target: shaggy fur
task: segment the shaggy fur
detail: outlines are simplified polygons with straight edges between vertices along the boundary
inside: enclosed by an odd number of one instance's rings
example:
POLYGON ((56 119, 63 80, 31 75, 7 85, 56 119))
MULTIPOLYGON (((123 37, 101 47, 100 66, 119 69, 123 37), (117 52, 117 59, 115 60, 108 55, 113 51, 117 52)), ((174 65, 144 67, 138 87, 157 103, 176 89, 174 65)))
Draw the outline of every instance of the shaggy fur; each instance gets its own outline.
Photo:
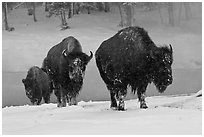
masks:
POLYGON ((47 72, 51 79, 53 83, 53 86, 55 90, 55 95, 57 96, 58 102, 58 107, 65 107, 66 105, 66 98, 69 104, 69 105, 73 104, 77 104, 75 102, 74 103, 70 102, 72 98, 76 101, 76 97, 81 89, 83 84, 83 79, 85 72, 86 66, 93 56, 92 51, 90 56, 89 56, 82 52, 82 48, 78 40, 71 36, 69 37, 68 37, 63 40, 58 44, 52 47, 49 51, 46 58, 44 60, 43 65, 43 69, 47 72))
POLYGON ((36 66, 32 67, 31 67, 28 72, 27 75, 26 79, 23 79, 22 81, 25 87, 26 95, 30 100, 32 104, 33 104, 37 103, 35 104, 39 105, 43 97, 45 103, 49 103, 50 99, 50 96, 52 92, 50 85, 51 87, 50 81, 48 76, 43 70, 36 66))
POLYGON ((145 92, 148 84, 152 82, 155 84, 159 92, 163 92, 166 88, 166 87, 172 83, 172 71, 171 66, 173 61, 172 50, 172 46, 167 46, 157 47, 148 35, 148 34, 143 28, 137 27, 129 27, 119 31, 119 32, 112 37, 102 43, 95 53, 96 63, 101 76, 107 87, 110 92, 111 100, 111 107, 115 107, 120 110, 124 110, 124 106, 123 101, 127 93, 127 86, 131 87, 133 93, 137 92, 138 97, 141 105, 139 106, 142 108, 147 108, 145 101, 145 92), (119 100, 119 105, 117 106, 116 98, 119 100))

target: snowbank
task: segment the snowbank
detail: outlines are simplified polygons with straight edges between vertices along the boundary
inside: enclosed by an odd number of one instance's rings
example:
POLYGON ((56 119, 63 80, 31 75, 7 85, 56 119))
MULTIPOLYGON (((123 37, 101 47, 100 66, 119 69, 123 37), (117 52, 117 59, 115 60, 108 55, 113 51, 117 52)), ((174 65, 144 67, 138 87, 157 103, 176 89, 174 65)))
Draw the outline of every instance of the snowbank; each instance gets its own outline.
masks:
POLYGON ((82 101, 76 106, 70 106, 63 108, 57 108, 57 104, 45 104, 38 106, 29 106, 29 105, 13 107, 9 107, 3 108, 2 112, 3 118, 2 130, 4 135, 11 134, 20 135, 28 135, 51 134, 49 135, 58 134, 63 134, 61 135, 70 134, 79 134, 77 135, 92 134, 106 135, 115 134, 119 135, 128 134, 147 134, 145 135, 154 134, 164 134, 168 135, 183 134, 187 135, 191 134, 195 134, 197 135, 202 133, 202 101, 201 97, 189 96, 157 96, 155 97, 148 97, 147 101, 149 108, 144 110, 139 109, 139 105, 138 100, 129 100, 125 102, 127 110, 125 111, 116 111, 109 109, 110 101, 92 102, 93 101, 87 102, 82 101))

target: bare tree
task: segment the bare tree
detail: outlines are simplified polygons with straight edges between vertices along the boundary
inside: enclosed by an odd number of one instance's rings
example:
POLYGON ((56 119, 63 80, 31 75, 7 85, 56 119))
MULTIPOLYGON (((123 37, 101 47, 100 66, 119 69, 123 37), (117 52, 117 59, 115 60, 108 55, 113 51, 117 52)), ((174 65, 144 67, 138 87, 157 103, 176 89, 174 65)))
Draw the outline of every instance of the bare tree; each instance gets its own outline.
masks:
POLYGON ((173 3, 172 2, 168 2, 168 8, 169 20, 169 24, 172 26, 176 25, 174 24, 174 20, 173 7, 173 3))
POLYGON ((184 2, 185 14, 186 21, 187 19, 188 21, 191 17, 192 19, 192 14, 190 6, 190 3, 188 2, 184 2))
POLYGON ((123 27, 124 25, 125 27, 125 19, 123 11, 124 13, 124 11, 122 3, 119 2, 118 5, 120 15, 121 19, 120 24, 119 22, 119 26, 123 27))
POLYGON ((33 10, 33 16, 34 22, 37 22, 35 11, 35 2, 32 2, 33 10))
POLYGON ((13 31, 14 29, 14 27, 9 27, 8 22, 8 15, 7 6, 7 2, 3 2, 2 4, 2 8, 4 13, 4 20, 5 26, 5 30, 9 31, 13 31))
POLYGON ((45 2, 45 12, 49 11, 48 6, 48 2, 45 2))
POLYGON ((72 18, 72 17, 74 14, 74 3, 72 2, 70 2, 68 8, 69 6, 69 9, 68 18, 72 18))
POLYGON ((97 7, 99 11, 104 11, 104 7, 102 2, 96 2, 96 7, 97 7))
POLYGON ((70 3, 66 2, 53 2, 49 4, 49 14, 51 14, 47 17, 51 17, 53 15, 59 16, 61 21, 61 30, 64 30, 70 28, 68 25, 67 21, 66 20, 66 10, 67 12, 70 6, 70 3))
POLYGON ((8 3, 4 2, 3 1, 2 6, 4 13, 4 18, 5 26, 5 30, 9 30, 7 29, 9 28, 8 23, 7 10, 7 4, 8 3))
POLYGON ((127 22, 127 26, 133 26, 133 25, 134 21, 133 23, 134 17, 134 8, 132 4, 126 4, 125 6, 126 18, 127 22))
POLYGON ((105 6, 104 9, 105 12, 109 12, 110 10, 110 3, 109 2, 105 2, 104 5, 105 6))
POLYGON ((164 23, 161 10, 162 6, 162 3, 159 3, 158 5, 158 9, 160 17, 161 23, 163 24, 164 23))

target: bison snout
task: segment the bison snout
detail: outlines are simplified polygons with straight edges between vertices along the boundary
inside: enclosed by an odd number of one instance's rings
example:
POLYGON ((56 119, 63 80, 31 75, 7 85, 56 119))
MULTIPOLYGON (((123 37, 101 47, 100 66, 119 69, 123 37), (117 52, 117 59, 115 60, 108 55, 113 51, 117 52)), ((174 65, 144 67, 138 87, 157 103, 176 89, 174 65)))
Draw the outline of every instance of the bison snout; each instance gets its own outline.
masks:
POLYGON ((76 82, 80 82, 83 81, 84 75, 85 74, 81 71, 79 71, 75 73, 69 73, 69 75, 70 79, 76 82))

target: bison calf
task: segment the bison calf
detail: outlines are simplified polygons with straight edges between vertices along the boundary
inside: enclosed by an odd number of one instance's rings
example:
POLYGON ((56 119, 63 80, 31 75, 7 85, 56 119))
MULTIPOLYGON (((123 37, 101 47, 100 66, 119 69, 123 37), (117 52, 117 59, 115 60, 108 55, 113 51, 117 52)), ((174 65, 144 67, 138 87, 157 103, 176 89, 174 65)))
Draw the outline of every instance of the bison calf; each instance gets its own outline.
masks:
POLYGON ((24 85, 25 89, 26 95, 30 100, 33 105, 36 103, 38 106, 43 98, 45 102, 45 103, 49 103, 50 99, 50 96, 52 92, 51 87, 50 81, 48 75, 40 68, 36 66, 32 67, 28 71, 26 79, 23 79, 22 81, 24 85))
POLYGON ((137 27, 129 27, 121 30, 116 34, 112 37, 102 43, 95 53, 96 63, 101 76, 107 87, 110 92, 111 102, 111 107, 120 110, 124 110, 124 99, 127 93, 127 86, 131 87, 133 93, 137 92, 140 104, 140 108, 147 108, 145 101, 145 92, 147 87, 149 83, 153 82, 160 93, 164 91, 172 82, 172 71, 171 67, 173 60, 173 53, 171 45, 167 46, 157 47, 154 43, 150 38, 148 34, 143 28, 137 27), (120 102, 117 104, 116 98, 120 102))

